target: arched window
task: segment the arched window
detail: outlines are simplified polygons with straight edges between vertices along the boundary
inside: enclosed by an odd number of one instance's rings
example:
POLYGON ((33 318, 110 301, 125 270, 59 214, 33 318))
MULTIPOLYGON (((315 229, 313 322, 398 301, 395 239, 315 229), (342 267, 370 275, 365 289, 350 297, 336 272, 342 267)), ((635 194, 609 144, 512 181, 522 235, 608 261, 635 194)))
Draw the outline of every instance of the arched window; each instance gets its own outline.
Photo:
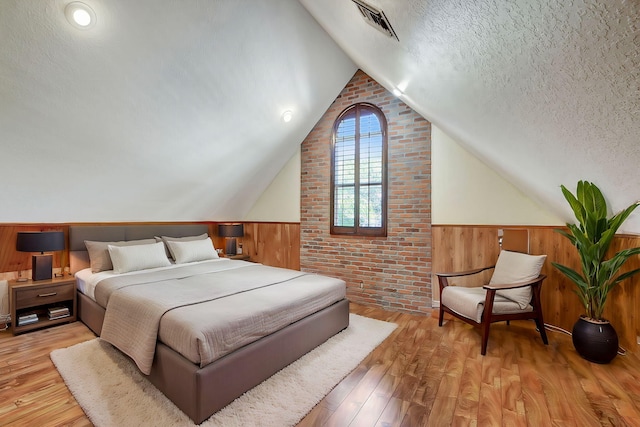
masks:
POLYGON ((376 236, 386 236, 387 181, 387 129, 386 120, 382 111, 372 104, 360 103, 349 107, 339 115, 334 125, 332 139, 331 192, 331 234, 342 234, 376 236))

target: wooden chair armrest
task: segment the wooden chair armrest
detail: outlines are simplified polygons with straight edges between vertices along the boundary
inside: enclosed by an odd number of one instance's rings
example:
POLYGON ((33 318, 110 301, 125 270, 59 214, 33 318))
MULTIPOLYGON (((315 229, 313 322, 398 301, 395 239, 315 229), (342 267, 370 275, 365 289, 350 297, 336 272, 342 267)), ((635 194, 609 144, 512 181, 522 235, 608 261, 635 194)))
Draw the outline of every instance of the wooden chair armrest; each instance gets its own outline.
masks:
POLYGON ((479 273, 486 270, 494 268, 496 266, 486 266, 488 267, 484 267, 466 271, 449 273, 434 273, 439 277, 445 278, 454 277, 458 277, 471 275, 479 273))
POLYGON ((489 284, 483 286, 483 289, 490 290, 499 290, 512 289, 524 287, 533 285, 537 283, 541 283, 546 277, 546 275, 539 275, 538 277, 532 280, 524 282, 520 282, 511 284, 493 284, 489 285, 489 284))

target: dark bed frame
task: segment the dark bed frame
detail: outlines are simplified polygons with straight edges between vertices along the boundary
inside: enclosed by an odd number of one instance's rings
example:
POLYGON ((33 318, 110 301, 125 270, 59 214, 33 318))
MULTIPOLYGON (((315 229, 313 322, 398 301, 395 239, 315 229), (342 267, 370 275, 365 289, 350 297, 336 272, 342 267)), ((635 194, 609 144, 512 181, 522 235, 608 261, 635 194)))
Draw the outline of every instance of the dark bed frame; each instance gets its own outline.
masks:
MULTIPOLYGON (((280 330, 241 348, 201 368, 162 343, 158 342, 151 372, 147 378, 198 425, 226 405, 347 327, 349 323, 349 300, 343 299, 280 330)), ((208 233, 208 225, 192 224, 176 225, 102 226, 71 226, 69 231, 71 271, 75 272, 88 265, 88 256, 83 240, 108 241, 137 240, 161 235, 178 237, 208 233)), ((96 335, 100 335, 106 309, 78 291, 78 316, 96 335)))

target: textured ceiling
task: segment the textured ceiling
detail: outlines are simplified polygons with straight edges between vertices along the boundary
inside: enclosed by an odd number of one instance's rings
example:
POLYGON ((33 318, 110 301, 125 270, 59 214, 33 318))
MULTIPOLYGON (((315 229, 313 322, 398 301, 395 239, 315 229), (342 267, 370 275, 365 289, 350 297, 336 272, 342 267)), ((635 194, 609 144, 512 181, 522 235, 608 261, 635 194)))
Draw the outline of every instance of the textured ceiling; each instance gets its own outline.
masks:
POLYGON ((97 24, 89 30, 78 30, 65 21, 64 10, 67 0, 1 0, 0 7, 0 141, 2 152, 0 222, 131 221, 169 221, 242 218, 355 72, 355 65, 297 1, 285 0, 255 1, 85 0, 96 12, 97 24), (280 116, 287 108, 295 113, 292 122, 284 124, 280 116))
MULTIPOLYGON (((350 0, 300 0, 308 10, 361 69, 390 90, 397 86, 405 92, 405 101, 426 118, 435 123, 531 198, 567 220, 572 219, 559 188, 562 183, 573 190, 578 179, 592 180, 601 188, 616 212, 640 198, 640 2, 615 0, 523 0, 515 1, 493 0, 367 0, 371 4, 383 10, 398 36, 399 42, 377 31, 363 20, 350 0)), ((640 233, 640 211, 625 223, 625 231, 640 233)))
MULTIPOLYGON (((573 187, 578 179, 591 179, 605 191, 615 211, 640 198, 640 63, 640 3, 636 0, 514 0, 368 0, 385 11, 400 40, 391 39, 366 24, 350 0, 206 0, 83 0, 94 8, 99 22, 90 30, 78 30, 67 23, 63 11, 69 0, 1 0, 0 5, 0 143, 2 153, 0 222, 218 220, 242 218, 359 67, 387 88, 401 87, 406 102, 529 196, 558 215, 570 219, 558 185, 573 187), (294 111, 294 119, 286 125, 280 118, 285 109, 294 111)), ((640 211, 626 223, 625 231, 640 233, 640 211)))

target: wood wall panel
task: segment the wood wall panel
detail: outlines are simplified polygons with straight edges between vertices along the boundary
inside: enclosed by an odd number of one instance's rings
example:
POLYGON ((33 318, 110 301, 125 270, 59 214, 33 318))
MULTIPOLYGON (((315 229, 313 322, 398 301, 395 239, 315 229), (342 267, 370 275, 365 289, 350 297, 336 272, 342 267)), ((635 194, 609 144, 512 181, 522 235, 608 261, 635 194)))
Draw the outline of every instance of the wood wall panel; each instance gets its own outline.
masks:
MULTIPOLYGON (((243 242, 243 250, 250 255, 252 260, 267 265, 295 269, 300 269, 300 225, 296 223, 255 223, 245 223, 245 236, 237 241, 243 242)), ((0 279, 15 279, 21 271, 25 275, 31 274, 27 271, 31 268, 31 254, 19 252, 15 249, 17 231, 64 231, 68 241, 68 227, 75 224, 0 224, 0 279)), ((206 222, 209 226, 209 233, 216 248, 224 248, 224 238, 217 236, 217 222, 206 222)), ((54 253, 54 268, 68 265, 68 250, 54 253)), ((77 225, 109 225, 109 223, 87 223, 77 225)), ((144 223, 119 223, 116 225, 140 225, 144 223)), ((151 224, 170 224, 168 223, 147 223, 151 224)))
MULTIPOLYGON (((608 304, 604 314, 612 323, 617 329, 619 325, 633 325, 633 328, 626 328, 624 339, 625 345, 632 349, 632 342, 640 352, 640 347, 637 343, 637 338, 640 334, 640 277, 637 275, 628 281, 624 282, 610 293, 608 304)), ((626 236, 614 240, 611 250, 616 252, 622 249, 640 246, 640 237, 634 236, 626 236)), ((623 271, 640 268, 640 256, 636 256, 629 260, 623 271)))
POLYGON ((298 270, 300 269, 300 223, 245 223, 245 236, 241 239, 243 246, 243 253, 248 253, 253 261, 268 265, 298 270))
MULTIPOLYGON (((574 290, 576 286, 552 266, 551 262, 557 262, 578 270, 580 266, 579 259, 575 249, 566 238, 554 231, 555 227, 537 227, 516 227, 529 229, 530 253, 548 255, 542 272, 548 276, 544 283, 541 295, 545 322, 571 331, 576 320, 584 311, 574 290)), ((460 271, 494 264, 499 252, 498 239, 498 229, 513 228, 509 226, 465 226, 433 225, 433 272, 460 271)), ((620 339, 620 345, 628 350, 637 352, 638 348, 636 338, 640 333, 640 274, 624 282, 611 292, 604 315, 615 327, 620 339)), ((640 246, 640 236, 616 236, 611 249, 612 253, 624 248, 640 246)), ((640 268, 640 255, 629 261, 625 269, 640 268)), ((437 288, 437 280, 434 274, 433 287, 437 288)), ((438 300, 437 289, 434 290, 434 299, 438 300)))
MULTIPOLYGON (((445 227, 439 226, 432 226, 433 246, 433 274, 432 279, 434 300, 439 300, 439 293, 438 282, 435 272, 449 272, 464 271, 486 266, 494 265, 500 250, 498 236, 498 228, 484 227, 449 226, 445 227)), ((491 274, 491 270, 483 276, 467 278, 456 278, 455 284, 463 286, 477 286, 476 280, 487 283, 491 274)))

